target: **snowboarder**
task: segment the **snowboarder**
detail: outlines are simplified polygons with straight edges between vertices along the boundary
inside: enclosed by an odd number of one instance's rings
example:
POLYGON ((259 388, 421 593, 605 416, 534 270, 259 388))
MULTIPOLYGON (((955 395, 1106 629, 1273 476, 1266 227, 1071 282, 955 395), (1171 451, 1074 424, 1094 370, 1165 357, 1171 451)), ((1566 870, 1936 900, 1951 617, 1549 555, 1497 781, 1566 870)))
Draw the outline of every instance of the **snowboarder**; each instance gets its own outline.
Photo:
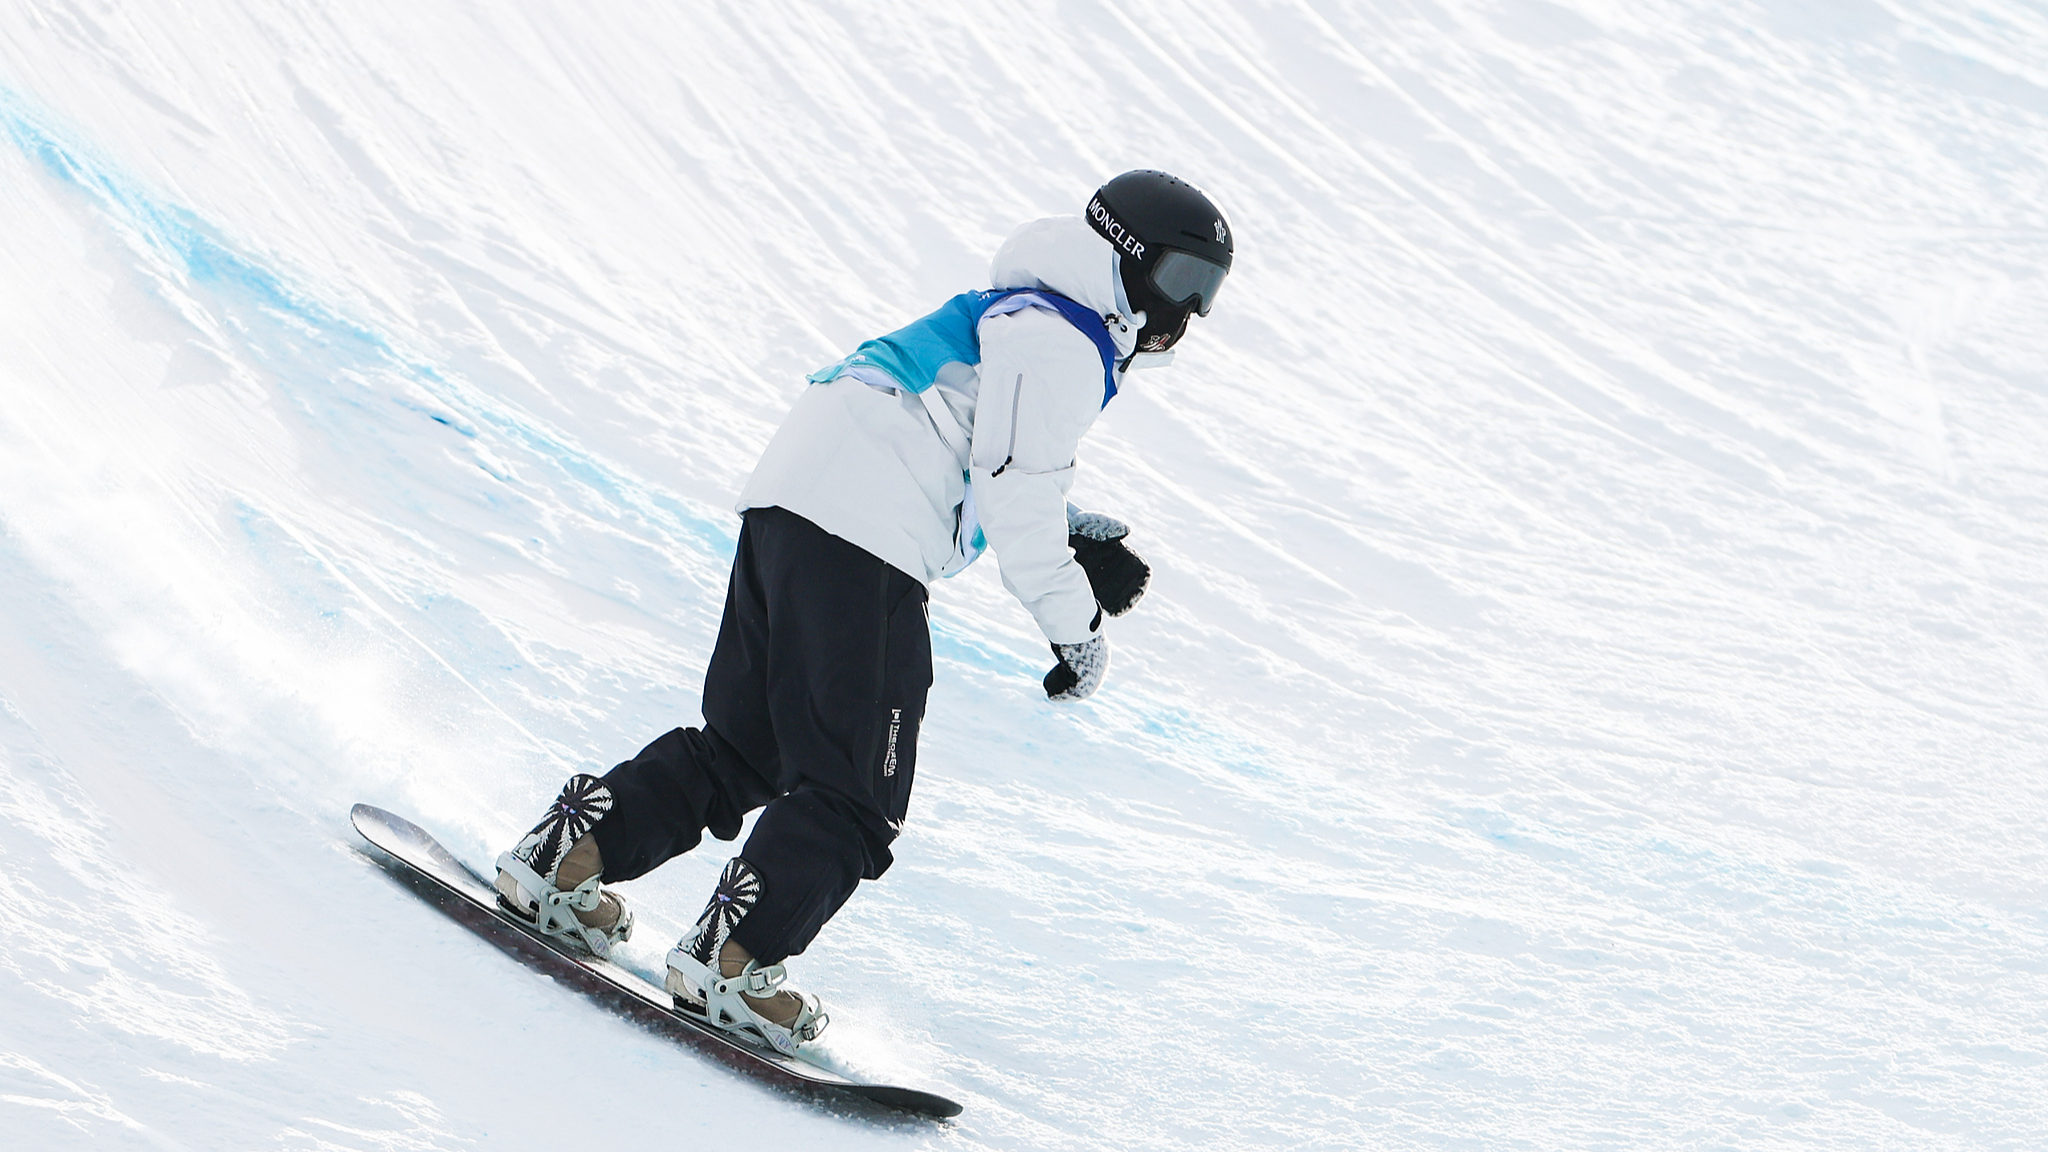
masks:
POLYGON ((907 809, 931 668, 926 588, 994 546, 1005 585, 1035 617, 1057 661, 1042 683, 1051 701, 1082 701, 1099 688, 1110 664, 1102 619, 1126 612, 1146 590, 1150 568, 1124 544, 1125 525, 1067 503, 1077 444, 1131 369, 1166 362, 1193 314, 1208 315, 1232 261, 1234 241, 1223 216, 1200 190, 1161 171, 1117 175, 1094 194, 1083 217, 1040 218, 1017 229, 994 256, 989 290, 966 293, 815 374, 769 444, 737 503, 743 519, 720 630, 705 678, 702 727, 673 729, 603 776, 574 775, 533 830, 497 860, 496 888, 503 906, 543 931, 602 954, 631 935, 632 914, 608 884, 633 879, 697 845, 703 832, 731 841, 748 811, 764 809, 740 855, 729 861, 700 919, 667 956, 667 987, 679 1006, 790 1054, 822 1032, 828 1018, 816 999, 786 985, 785 958, 801 953, 862 881, 882 876, 907 809))

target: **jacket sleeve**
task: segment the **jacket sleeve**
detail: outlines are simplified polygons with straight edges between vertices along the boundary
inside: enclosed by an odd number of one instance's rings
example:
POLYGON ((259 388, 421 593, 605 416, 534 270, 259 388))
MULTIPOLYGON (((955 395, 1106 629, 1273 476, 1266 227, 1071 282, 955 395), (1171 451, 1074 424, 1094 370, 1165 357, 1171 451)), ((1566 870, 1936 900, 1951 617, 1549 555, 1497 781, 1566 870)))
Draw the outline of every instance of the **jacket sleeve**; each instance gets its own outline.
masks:
POLYGON ((981 325, 982 362, 969 465, 981 527, 996 553, 1005 587, 1029 610, 1050 642, 1076 644, 1094 635, 1102 620, 1087 577, 1069 549, 1065 496, 1073 481, 1077 445, 1102 408, 1103 362, 1092 341, 1058 314, 1034 308, 990 318, 981 325))

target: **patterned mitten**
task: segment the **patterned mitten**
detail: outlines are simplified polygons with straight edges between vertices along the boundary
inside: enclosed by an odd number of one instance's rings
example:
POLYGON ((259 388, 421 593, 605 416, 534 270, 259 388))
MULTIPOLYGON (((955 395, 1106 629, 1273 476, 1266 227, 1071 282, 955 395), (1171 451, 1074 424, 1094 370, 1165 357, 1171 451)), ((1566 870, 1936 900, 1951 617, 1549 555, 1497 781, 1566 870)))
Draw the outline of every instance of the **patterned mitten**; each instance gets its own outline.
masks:
POLYGON ((1105 637, 1099 633, 1082 643, 1069 645, 1055 644, 1050 646, 1059 663, 1044 677, 1043 685, 1048 697, 1055 702, 1074 702, 1086 699, 1096 691, 1106 675, 1109 664, 1109 648, 1105 637))

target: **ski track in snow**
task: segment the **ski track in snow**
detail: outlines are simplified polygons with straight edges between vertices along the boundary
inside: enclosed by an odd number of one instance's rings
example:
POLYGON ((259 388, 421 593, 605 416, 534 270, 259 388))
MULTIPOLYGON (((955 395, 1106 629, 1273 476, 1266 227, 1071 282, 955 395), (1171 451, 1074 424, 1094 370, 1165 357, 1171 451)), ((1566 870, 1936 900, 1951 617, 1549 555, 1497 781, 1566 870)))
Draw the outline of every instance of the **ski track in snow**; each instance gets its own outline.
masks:
MULTIPOLYGON (((2048 276, 2048 14, 2021 2, 1301 4, 749 5, 648 14, 539 3, 500 12, 433 0, 166 9, 16 0, 0 13, 0 883, 0 1127, 25 1147, 559 1148, 586 1138, 593 1107, 613 1141, 987 1148, 2030 1148, 2048 1124, 2048 276), (834 1008, 833 1062, 955 1094, 967 1114, 941 1127, 790 1101, 567 997, 402 894, 354 852, 345 809, 361 799, 412 814, 479 868, 530 820, 570 768, 603 769, 695 713, 737 525, 728 505, 805 372, 969 285, 1012 223, 1078 207, 1101 178, 1134 165, 1173 169, 1214 191, 1240 234, 1240 269, 1173 369, 1137 379, 1090 436, 1078 500, 1128 518, 1158 574, 1095 701, 1056 710, 1037 693, 1045 646, 985 563, 936 592, 938 678, 898 864, 851 903, 796 969, 834 1008)), ((629 887, 642 919, 628 961, 652 974, 725 858, 715 842, 629 887)))

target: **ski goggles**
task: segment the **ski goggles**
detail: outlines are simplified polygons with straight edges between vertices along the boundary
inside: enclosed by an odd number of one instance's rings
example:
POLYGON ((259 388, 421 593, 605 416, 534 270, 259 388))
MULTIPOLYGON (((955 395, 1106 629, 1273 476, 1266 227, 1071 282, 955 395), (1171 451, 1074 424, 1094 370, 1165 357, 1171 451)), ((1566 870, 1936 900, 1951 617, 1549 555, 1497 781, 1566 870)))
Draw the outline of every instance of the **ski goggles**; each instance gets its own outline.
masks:
POLYGON ((1211 311, 1216 295, 1228 273, 1227 266, 1179 249, 1164 249, 1147 273, 1147 282, 1163 301, 1179 307, 1191 306, 1199 314, 1205 316, 1211 311))

